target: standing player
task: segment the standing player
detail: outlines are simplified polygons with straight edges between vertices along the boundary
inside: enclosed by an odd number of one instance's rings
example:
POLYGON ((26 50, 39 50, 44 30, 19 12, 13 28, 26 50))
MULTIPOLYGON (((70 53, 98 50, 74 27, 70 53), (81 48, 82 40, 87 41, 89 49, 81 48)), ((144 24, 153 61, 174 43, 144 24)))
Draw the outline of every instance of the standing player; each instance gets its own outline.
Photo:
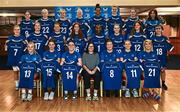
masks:
POLYGON ((155 27, 155 26, 160 25, 165 23, 165 21, 161 18, 163 17, 158 16, 158 14, 157 10, 154 9, 149 11, 147 20, 144 21, 145 27, 145 31, 148 39, 149 37, 149 39, 154 35, 155 27))
POLYGON ((24 36, 20 35, 20 26, 16 25, 15 25, 13 29, 14 35, 8 37, 8 40, 6 42, 5 49, 8 53, 8 57, 7 64, 8 66, 12 66, 14 72, 14 76, 15 82, 16 90, 18 90, 19 83, 18 79, 19 81, 19 73, 18 64, 20 60, 22 55, 24 54, 24 50, 26 46, 27 43, 24 36))
POLYGON ((143 51, 143 43, 146 38, 145 34, 144 36, 142 24, 140 21, 136 21, 134 25, 130 35, 129 38, 132 44, 132 50, 138 53, 141 51, 143 51))
POLYGON ((160 70, 161 68, 159 64, 159 60, 157 54, 156 56, 156 52, 153 51, 153 44, 151 40, 147 39, 144 42, 143 47, 144 45, 144 51, 140 52, 139 55, 139 59, 142 64, 142 65, 144 69, 144 77, 145 75, 144 83, 144 88, 145 86, 143 96, 145 98, 149 98, 151 95, 154 99, 158 100, 160 99, 160 95, 158 94, 157 90, 152 88, 150 90, 150 88, 152 84, 156 84, 158 88, 159 86, 160 88, 160 81, 159 83, 160 75, 160 70))
POLYGON ((125 21, 125 25, 124 23, 123 29, 125 30, 125 34, 127 38, 128 38, 130 34, 135 22, 138 21, 140 21, 139 17, 137 15, 136 9, 132 8, 131 10, 130 8, 130 15, 125 21))
POLYGON ((68 51, 64 53, 63 54, 62 56, 60 65, 62 66, 61 69, 62 67, 61 73, 62 71, 62 77, 64 93, 64 99, 67 100, 68 98, 68 92, 73 91, 73 97, 71 98, 76 99, 77 97, 77 92, 78 80, 77 80, 79 75, 79 71, 82 65, 82 61, 81 57, 79 53, 75 51, 75 43, 71 40, 69 40, 68 43, 68 51))
POLYGON ((105 35, 102 31, 102 26, 98 25, 96 25, 95 28, 95 33, 90 40, 91 41, 94 43, 95 47, 95 50, 96 48, 98 53, 99 53, 105 50, 105 46, 104 43, 105 45, 105 40, 106 36, 105 35))
POLYGON ((82 31, 85 37, 87 38, 89 33, 90 33, 91 27, 90 29, 89 22, 83 18, 83 12, 81 8, 78 8, 77 11, 77 18, 76 19, 72 21, 72 27, 75 23, 79 23, 80 27, 80 28, 82 31))
POLYGON ((110 34, 110 38, 112 41, 114 46, 114 50, 119 53, 122 53, 120 52, 124 50, 124 48, 123 44, 124 46, 125 36, 122 35, 122 31, 119 24, 115 24, 114 27, 114 32, 111 36, 110 34))
POLYGON ((60 24, 57 22, 55 22, 54 27, 54 32, 50 35, 50 39, 54 39, 56 44, 56 48, 55 49, 60 52, 65 52, 65 48, 66 40, 65 34, 64 36, 60 31, 60 24))
POLYGON ((83 33, 81 29, 80 30, 80 26, 79 23, 75 23, 72 27, 72 31, 70 35, 70 38, 67 40, 73 40, 75 44, 76 48, 75 46, 75 51, 81 54, 81 57, 83 53, 84 53, 86 45, 86 40, 87 42, 86 38, 83 33))
POLYGON ((118 53, 114 50, 113 49, 113 42, 109 39, 107 39, 106 42, 106 49, 108 50, 103 50, 105 51, 101 52, 100 59, 100 66, 102 74, 102 78, 105 91, 106 90, 107 90, 106 92, 106 96, 110 97, 110 90, 115 90, 115 96, 118 97, 118 90, 119 90, 121 86, 120 87, 122 75, 122 65, 121 67, 119 63, 117 63, 119 60, 118 53))
POLYGON ((91 18, 90 23, 91 28, 92 32, 93 35, 95 32, 95 28, 98 24, 99 25, 102 27, 102 33, 105 33, 106 29, 106 23, 105 18, 101 16, 101 8, 99 4, 96 4, 95 11, 95 15, 91 18))
POLYGON ((47 43, 47 36, 40 32, 41 28, 41 26, 39 22, 35 22, 34 29, 35 29, 34 33, 33 33, 26 39, 29 41, 33 41, 35 45, 35 48, 38 54, 42 57, 43 55, 44 50, 45 52, 45 47, 47 43))
POLYGON ((55 41, 52 39, 50 39, 48 43, 49 50, 44 52, 43 57, 43 61, 41 65, 42 79, 44 91, 44 100, 53 100, 54 98, 55 86, 55 80, 56 76, 54 75, 57 75, 56 72, 60 72, 60 69, 59 65, 61 56, 60 52, 56 51, 55 48, 55 41), (49 87, 51 89, 50 94, 48 91, 49 87))
POLYGON ((35 74, 38 70, 38 65, 41 60, 40 56, 36 53, 35 48, 35 44, 33 42, 29 42, 27 46, 28 53, 22 56, 21 59, 19 66, 20 70, 20 79, 19 88, 23 89, 22 90, 21 99, 24 101, 31 101, 32 99, 32 95, 33 97, 32 93, 34 77, 35 74))
POLYGON ((60 17, 58 21, 61 27, 60 29, 61 33, 65 35, 66 38, 69 37, 70 31, 71 22, 70 21, 66 16, 66 10, 65 9, 61 9, 60 12, 60 17))
MULTIPOLYGON (((124 64, 125 65, 129 63, 127 62, 134 62, 138 61, 137 54, 133 51, 131 50, 131 46, 132 46, 130 41, 128 40, 127 39, 124 43, 125 50, 122 52, 121 51, 120 58, 120 62, 121 60, 124 64)), ((137 88, 133 88, 132 92, 133 96, 134 97, 138 97, 138 93, 136 89, 137 88)), ((129 88, 127 88, 125 93, 125 97, 130 97, 131 96, 129 88)), ((133 83, 131 82, 127 82, 127 78, 129 74, 126 74, 130 71, 126 71, 126 73, 122 75, 124 75, 126 77, 126 83, 133 83)), ((123 87, 125 84, 124 85, 125 82, 123 82, 123 83, 123 87)))
POLYGON ((108 32, 109 37, 110 35, 114 34, 114 25, 117 24, 118 24, 120 28, 122 28, 124 23, 122 20, 121 16, 118 15, 119 10, 118 12, 119 7, 115 6, 112 6, 112 16, 110 17, 109 18, 107 22, 108 32))
POLYGON ((160 25, 157 25, 155 28, 155 36, 154 36, 151 38, 153 42, 153 47, 155 52, 156 50, 156 54, 157 54, 159 59, 161 63, 162 68, 161 71, 161 72, 162 87, 165 91, 166 90, 168 89, 165 83, 165 80, 166 76, 165 71, 167 64, 167 54, 168 52, 173 50, 174 47, 170 44, 168 38, 162 35, 163 29, 164 28, 160 25))
POLYGON ((54 21, 52 19, 48 18, 48 10, 46 9, 42 9, 41 14, 42 14, 42 18, 37 21, 41 24, 41 32, 47 36, 49 37, 49 33, 50 35, 53 31, 53 29, 54 21))
POLYGON ((33 29, 34 24, 33 20, 30 19, 31 15, 29 11, 26 11, 25 14, 25 19, 21 21, 20 25, 21 31, 21 35, 25 36, 26 38, 29 37, 30 34, 33 33, 34 27, 33 29))

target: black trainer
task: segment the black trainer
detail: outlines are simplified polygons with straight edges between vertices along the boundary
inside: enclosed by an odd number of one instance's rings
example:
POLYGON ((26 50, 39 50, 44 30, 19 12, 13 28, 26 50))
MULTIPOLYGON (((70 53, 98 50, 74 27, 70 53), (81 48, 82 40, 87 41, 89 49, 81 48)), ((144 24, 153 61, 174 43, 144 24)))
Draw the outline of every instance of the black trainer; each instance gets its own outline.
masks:
POLYGON ((168 86, 167 88, 166 84, 162 84, 162 89, 167 90, 168 90, 168 86))

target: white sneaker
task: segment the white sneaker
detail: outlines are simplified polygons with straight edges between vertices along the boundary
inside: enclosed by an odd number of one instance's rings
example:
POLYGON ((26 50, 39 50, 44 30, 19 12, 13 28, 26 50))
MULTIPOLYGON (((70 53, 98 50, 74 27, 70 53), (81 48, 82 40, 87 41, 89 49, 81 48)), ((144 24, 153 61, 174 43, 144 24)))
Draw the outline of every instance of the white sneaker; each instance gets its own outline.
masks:
POLYGON ((125 93, 125 97, 128 98, 130 97, 130 93, 128 88, 125 93))
POLYGON ((98 101, 99 100, 98 96, 93 96, 93 100, 92 98, 93 101, 98 101))
POLYGON ((64 100, 68 100, 68 95, 66 93, 64 96, 64 100))
POLYGON ((16 82, 15 85, 15 90, 18 90, 19 88, 19 82, 16 82))
POLYGON ((26 101, 26 93, 22 93, 21 98, 22 101, 26 101))
POLYGON ((138 93, 136 89, 133 89, 132 91, 133 97, 137 98, 138 97, 139 97, 138 93))
POLYGON ((28 93, 27 97, 27 101, 31 101, 32 99, 32 94, 28 93))
POLYGON ((126 86, 123 86, 121 87, 124 92, 126 90, 126 86))
POLYGON ((55 93, 54 92, 50 92, 49 98, 47 99, 52 100, 54 99, 54 95, 55 93))
POLYGON ((46 92, 44 94, 44 100, 48 100, 49 94, 50 93, 46 92))
POLYGON ((77 94, 73 94, 72 98, 73 100, 77 99, 77 94))
POLYGON ((86 96, 86 101, 91 101, 91 96, 86 96))
POLYGON ((34 80, 33 84, 33 88, 36 88, 36 82, 34 80))

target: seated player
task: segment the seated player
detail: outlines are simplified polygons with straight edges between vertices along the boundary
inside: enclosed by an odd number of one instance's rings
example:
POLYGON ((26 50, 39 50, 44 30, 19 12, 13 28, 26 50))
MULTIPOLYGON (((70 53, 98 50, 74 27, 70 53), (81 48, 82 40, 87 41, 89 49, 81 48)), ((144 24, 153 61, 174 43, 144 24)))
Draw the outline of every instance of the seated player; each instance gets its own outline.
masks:
POLYGON ((55 22, 54 27, 54 32, 50 35, 50 39, 56 40, 55 41, 56 45, 55 50, 59 51, 60 52, 65 52, 65 48, 66 40, 65 34, 64 36, 60 31, 61 26, 60 25, 58 22, 55 22))
POLYGON ((33 42, 29 42, 27 46, 27 51, 29 52, 21 57, 21 61, 19 62, 20 76, 19 88, 23 89, 22 90, 22 92, 21 97, 22 101, 31 101, 32 99, 33 94, 32 94, 34 78, 35 73, 37 72, 39 67, 38 68, 38 64, 39 64, 41 60, 40 56, 36 53, 35 48, 35 44, 33 42))
POLYGON ((34 33, 33 33, 26 39, 29 41, 33 41, 35 45, 35 48, 38 54, 42 57, 45 50, 45 46, 47 45, 47 36, 40 32, 41 28, 41 24, 39 22, 35 22, 34 29, 35 29, 34 33))
MULTIPOLYGON (((161 69, 160 65, 156 64, 154 67, 153 64, 150 64, 150 66, 146 65, 146 63, 150 63, 154 62, 159 63, 159 60, 157 54, 156 56, 156 52, 153 51, 153 44, 151 40, 147 39, 144 42, 143 47, 144 45, 144 51, 140 52, 139 55, 139 60, 141 63, 144 69, 144 78, 145 76, 144 83, 144 88, 143 97, 146 98, 152 97, 156 100, 159 100, 160 99, 160 95, 159 94, 155 88, 148 87, 147 84, 154 84, 154 83, 158 84, 158 83, 160 79, 160 69, 161 69), (146 80, 149 78, 146 76, 150 76, 149 79, 150 80, 146 80), (151 79, 151 78, 155 79, 155 81, 151 79), (146 88, 147 85, 148 88, 146 88), (154 69, 156 68, 157 70, 154 69), (150 77, 153 76, 155 77, 150 77), (151 67, 152 65, 152 69, 151 67), (151 69, 148 69, 149 68, 151 69)), ((157 85, 157 87, 157 88, 161 86, 159 85, 161 84, 157 85)))
MULTIPOLYGON (((138 67, 137 71, 136 69, 135 71, 136 71, 135 75, 136 73, 136 77, 138 81, 140 78, 141 71, 139 69, 140 68, 138 64, 135 65, 135 63, 128 63, 131 62, 137 62, 138 60, 136 52, 135 52, 131 50, 131 45, 132 47, 130 40, 126 40, 124 44, 125 49, 120 55, 120 60, 124 63, 125 67, 125 71, 126 70, 123 75, 126 77, 126 85, 129 85, 134 82, 128 82, 128 78, 131 78, 127 75, 129 75, 129 71, 127 70, 130 70, 126 68, 133 65, 132 64, 136 66, 136 68, 138 67), (138 75, 137 73, 138 71, 138 75)), ((138 93, 136 88, 132 88, 132 93, 133 97, 138 97, 138 93)), ((126 88, 125 97, 129 97, 131 96, 130 91, 130 90, 128 87, 126 88)), ((134 74, 133 75, 134 77, 134 74)), ((140 85, 140 82, 139 83, 140 85)))
POLYGON ((76 99, 77 99, 77 85, 79 73, 80 69, 82 65, 82 61, 81 57, 79 53, 75 51, 75 43, 71 40, 69 40, 68 43, 68 51, 62 54, 62 57, 60 65, 63 67, 61 67, 62 77, 64 93, 64 99, 67 100, 69 96, 68 97, 68 92, 73 91, 73 97, 71 98, 76 99))
POLYGON ((163 29, 164 28, 160 25, 157 25, 155 28, 155 35, 151 38, 153 43, 153 48, 156 53, 157 54, 159 59, 161 63, 162 68, 161 71, 162 89, 163 88, 165 90, 169 89, 168 88, 165 83, 166 74, 165 71, 167 64, 167 56, 168 52, 172 51, 174 47, 171 45, 167 37, 166 37, 162 35, 163 29))
POLYGON ((99 66, 98 68, 99 62, 99 54, 96 52, 94 44, 91 42, 89 42, 87 46, 87 50, 86 51, 83 55, 82 58, 83 66, 83 70, 81 74, 82 74, 84 81, 86 92, 87 93, 86 100, 99 100, 98 96, 98 92, 100 85, 100 79, 99 66), (94 93, 92 98, 91 99, 90 84, 90 80, 93 79, 94 81, 94 93))
POLYGON ((52 39, 50 39, 48 43, 49 50, 44 52, 43 56, 43 60, 41 64, 41 68, 42 78, 44 93, 44 100, 52 100, 54 99, 55 87, 56 89, 55 84, 55 83, 57 76, 54 75, 57 75, 56 72, 60 72, 60 65, 59 67, 60 59, 61 57, 60 52, 56 51, 55 48, 55 41, 52 39), (50 89, 50 91, 47 90, 50 89))
POLYGON ((15 86, 16 90, 18 90, 19 82, 19 73, 18 64, 21 58, 21 57, 24 53, 24 51, 26 47, 27 42, 24 36, 20 35, 20 27, 17 25, 15 25, 13 29, 14 35, 8 37, 7 42, 6 40, 5 51, 9 52, 8 53, 7 65, 12 67, 13 69, 14 74, 15 86))
POLYGON ((119 54, 115 51, 113 49, 113 44, 111 40, 109 39, 107 39, 106 42, 106 49, 108 50, 106 50, 102 52, 101 51, 100 60, 100 66, 102 74, 102 79, 104 88, 106 91, 106 96, 110 97, 110 90, 115 90, 115 95, 117 98, 119 94, 118 93, 121 86, 122 70, 122 64, 118 63, 119 61, 119 56, 118 58, 119 54))

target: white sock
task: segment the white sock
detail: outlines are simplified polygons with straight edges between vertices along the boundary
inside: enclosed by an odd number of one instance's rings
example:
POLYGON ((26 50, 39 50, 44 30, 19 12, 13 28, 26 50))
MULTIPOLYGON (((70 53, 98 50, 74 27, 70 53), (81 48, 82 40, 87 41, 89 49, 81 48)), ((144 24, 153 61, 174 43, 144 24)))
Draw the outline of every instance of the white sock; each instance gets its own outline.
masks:
POLYGON ((19 80, 15 80, 15 84, 17 88, 19 85, 19 80))
POLYGON ((64 91, 64 94, 67 95, 68 95, 68 91, 64 91))
POLYGON ((30 88, 28 91, 29 94, 32 94, 32 90, 30 88))
POLYGON ((98 90, 94 90, 94 96, 98 96, 97 95, 98 90))
POLYGON ((26 90, 24 89, 22 89, 22 93, 25 94, 26 92, 26 90))
POLYGON ((77 90, 76 90, 72 92, 75 94, 77 94, 77 90))
POLYGON ((88 96, 90 96, 90 89, 86 89, 87 95, 88 96))

